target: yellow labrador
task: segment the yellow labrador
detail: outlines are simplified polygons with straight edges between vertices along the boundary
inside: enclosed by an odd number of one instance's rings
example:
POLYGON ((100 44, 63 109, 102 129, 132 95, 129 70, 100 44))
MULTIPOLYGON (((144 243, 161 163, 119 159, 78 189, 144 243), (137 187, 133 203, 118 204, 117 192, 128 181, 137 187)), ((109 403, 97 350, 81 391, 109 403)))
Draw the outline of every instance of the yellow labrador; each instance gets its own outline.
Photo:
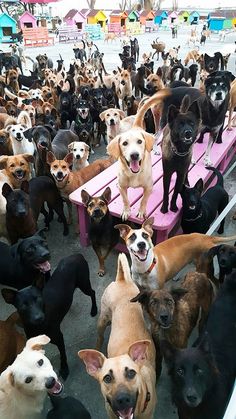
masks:
POLYGON ((102 121, 105 121, 105 123, 107 127, 107 135, 108 143, 115 138, 118 134, 123 133, 130 129, 133 125, 135 118, 135 116, 131 116, 125 117, 125 112, 119 109, 114 108, 110 108, 102 112, 99 116, 102 121))

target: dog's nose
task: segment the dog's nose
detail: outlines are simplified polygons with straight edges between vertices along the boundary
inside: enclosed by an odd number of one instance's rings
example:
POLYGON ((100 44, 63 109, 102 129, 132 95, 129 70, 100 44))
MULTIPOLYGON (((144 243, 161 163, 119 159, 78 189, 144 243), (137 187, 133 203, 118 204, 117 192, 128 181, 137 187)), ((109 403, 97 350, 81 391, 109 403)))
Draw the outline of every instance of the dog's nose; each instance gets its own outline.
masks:
POLYGON ((190 393, 186 395, 187 401, 191 404, 195 404, 197 400, 197 398, 196 394, 190 393))
POLYGON ((133 153, 130 155, 131 159, 131 160, 135 161, 139 160, 139 153, 133 153))
POLYGON ((185 133, 185 137, 186 139, 190 139, 192 136, 192 132, 190 130, 186 130, 185 133))
POLYGON ((33 319, 35 324, 40 324, 44 321, 45 317, 43 314, 37 313, 39 314, 35 314, 33 319))
POLYGON ((121 82, 122 85, 125 85, 125 81, 123 79, 121 82))
POLYGON ((168 319, 168 315, 166 314, 161 314, 160 316, 160 320, 165 323, 165 321, 166 323, 168 319))
POLYGON ((45 385, 46 388, 49 389, 53 388, 56 382, 55 378, 54 377, 50 377, 48 378, 47 379, 45 385))
POLYGON ((82 157, 80 155, 76 155, 76 159, 80 159, 82 157))
POLYGON ((17 133, 16 136, 16 137, 20 139, 21 137, 21 133, 17 133))
POLYGON ((59 179, 63 178, 63 172, 59 171, 58 173, 57 171, 57 176, 59 179))
POLYGON ((139 250, 142 250, 146 248, 146 243, 143 241, 139 242, 138 242, 137 246, 139 250))
POLYGON ((130 395, 126 393, 120 393, 116 398, 116 403, 118 407, 119 405, 119 410, 125 409, 126 408, 131 405, 132 400, 131 399, 130 395))
POLYGON ((113 125, 115 124, 115 122, 113 118, 111 119, 110 120, 110 124, 113 125))
POLYGON ((221 98, 222 100, 222 92, 217 92, 216 94, 216 98, 220 100, 221 98))
POLYGON ((41 140, 39 144, 41 145, 41 146, 46 148, 47 146, 48 148, 48 144, 47 141, 43 140, 42 141, 41 140))
POLYGON ((20 169, 18 169, 15 171, 16 175, 22 175, 23 173, 24 172, 20 169))
POLYGON ((18 215, 22 217, 26 215, 26 209, 24 208, 19 208, 18 211, 18 215))

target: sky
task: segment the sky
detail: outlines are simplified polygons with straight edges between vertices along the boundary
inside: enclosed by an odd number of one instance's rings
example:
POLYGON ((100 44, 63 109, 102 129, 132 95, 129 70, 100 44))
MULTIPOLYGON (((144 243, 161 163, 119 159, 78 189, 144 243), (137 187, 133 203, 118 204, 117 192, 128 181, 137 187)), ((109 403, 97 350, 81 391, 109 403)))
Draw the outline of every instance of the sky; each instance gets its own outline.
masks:
MULTIPOLYGON (((179 0, 179 9, 182 9, 187 6, 194 9, 207 7, 209 10, 218 7, 236 7, 236 0, 179 0)), ((87 0, 62 0, 57 3, 51 3, 52 8, 52 12, 54 15, 59 14, 62 18, 70 9, 75 8, 79 10, 83 8, 87 8, 87 0)), ((118 7, 120 0, 97 0, 95 7, 99 9, 115 9, 120 7, 118 7)), ((162 8, 171 7, 172 3, 172 0, 164 0, 162 8)))

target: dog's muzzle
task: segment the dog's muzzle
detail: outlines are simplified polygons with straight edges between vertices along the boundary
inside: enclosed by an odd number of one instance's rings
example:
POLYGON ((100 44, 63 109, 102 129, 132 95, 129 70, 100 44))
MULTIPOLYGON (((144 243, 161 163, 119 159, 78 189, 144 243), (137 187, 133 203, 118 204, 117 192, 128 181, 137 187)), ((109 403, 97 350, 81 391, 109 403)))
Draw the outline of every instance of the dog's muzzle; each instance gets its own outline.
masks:
POLYGON ((19 179, 17 180, 21 180, 23 179, 25 175, 25 171, 24 171, 21 169, 17 169, 13 174, 15 178, 19 179))
POLYGON ((129 163, 127 160, 127 163, 132 173, 138 173, 140 169, 141 164, 141 160, 138 158, 140 158, 139 153, 133 153, 130 155, 130 159, 129 163))
POLYGON ((124 86, 125 85, 125 81, 123 80, 119 83, 124 86))
POLYGON ((19 133, 17 133, 15 139, 20 142, 24 139, 23 138, 21 134, 19 133))
POLYGON ((63 181, 67 174, 64 174, 64 173, 60 171, 55 174, 57 175, 54 175, 54 176, 58 182, 59 182, 63 181))
POLYGON ((114 119, 110 119, 110 126, 115 126, 115 120, 114 119))
POLYGON ((121 392, 116 395, 112 401, 110 401, 107 399, 115 415, 120 419, 133 419, 134 417, 134 413, 136 406, 138 394, 131 394, 128 392, 121 392))
POLYGON ((190 144, 192 142, 192 138, 193 134, 192 131, 188 130, 186 130, 184 134, 184 141, 186 144, 190 144))
POLYGON ((49 377, 46 381, 45 383, 45 387, 47 388, 48 393, 50 393, 52 395, 59 395, 63 390, 63 384, 58 380, 53 377, 49 377))
POLYGON ((138 250, 136 251, 131 248, 131 251, 132 253, 138 260, 143 262, 146 261, 149 251, 150 250, 146 248, 146 243, 144 242, 139 242, 137 245, 138 250))

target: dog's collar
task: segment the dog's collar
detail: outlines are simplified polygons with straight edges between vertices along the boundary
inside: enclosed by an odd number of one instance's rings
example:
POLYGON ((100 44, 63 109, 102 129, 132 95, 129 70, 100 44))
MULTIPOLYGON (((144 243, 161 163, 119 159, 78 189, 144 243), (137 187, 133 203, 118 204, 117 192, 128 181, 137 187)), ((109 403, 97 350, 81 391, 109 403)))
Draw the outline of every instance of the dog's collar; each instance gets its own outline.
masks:
POLYGON ((196 220, 202 217, 202 210, 199 215, 194 218, 190 219, 186 218, 183 219, 186 221, 187 221, 191 222, 196 220))
POLYGON ((173 146, 171 146, 171 148, 172 152, 178 156, 183 157, 188 155, 189 153, 190 155, 191 149, 190 149, 186 152, 182 153, 177 151, 175 147, 173 146))
POLYGON ((153 269, 155 266, 157 262, 156 258, 154 257, 152 262, 149 268, 145 273, 146 274, 150 274, 153 269))
POLYGON ((151 399, 151 395, 149 391, 147 391, 146 396, 145 402, 144 403, 144 407, 141 413, 143 414, 145 411, 147 407, 148 403, 151 399))

